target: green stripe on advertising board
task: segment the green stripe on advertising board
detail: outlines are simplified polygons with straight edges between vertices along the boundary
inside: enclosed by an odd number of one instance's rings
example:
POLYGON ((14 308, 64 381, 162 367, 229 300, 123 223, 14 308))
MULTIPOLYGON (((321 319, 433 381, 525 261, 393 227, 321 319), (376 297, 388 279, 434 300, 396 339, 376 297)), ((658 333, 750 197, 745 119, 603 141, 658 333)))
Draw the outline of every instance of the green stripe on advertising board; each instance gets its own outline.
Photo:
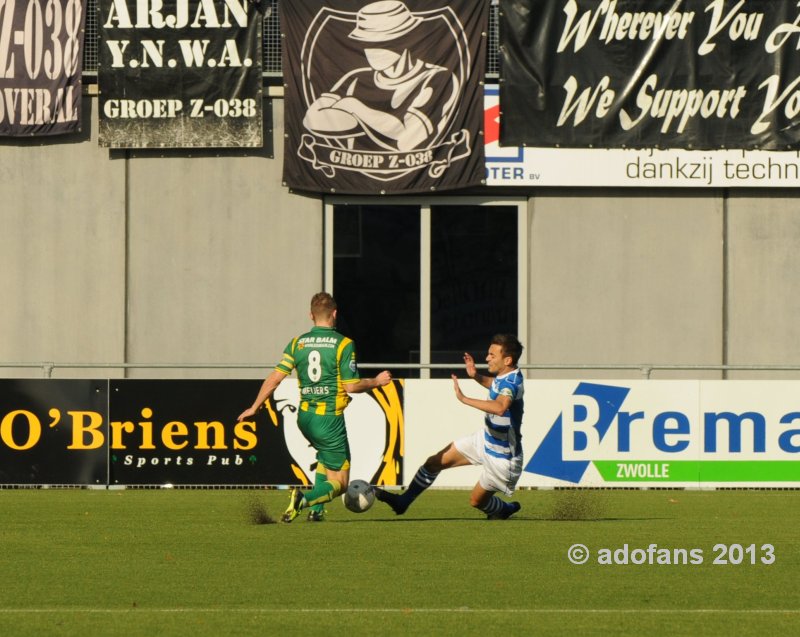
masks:
POLYGON ((639 482, 643 481, 674 482, 800 482, 800 462, 794 461, 631 461, 606 460, 593 462, 601 476, 606 482, 639 482))

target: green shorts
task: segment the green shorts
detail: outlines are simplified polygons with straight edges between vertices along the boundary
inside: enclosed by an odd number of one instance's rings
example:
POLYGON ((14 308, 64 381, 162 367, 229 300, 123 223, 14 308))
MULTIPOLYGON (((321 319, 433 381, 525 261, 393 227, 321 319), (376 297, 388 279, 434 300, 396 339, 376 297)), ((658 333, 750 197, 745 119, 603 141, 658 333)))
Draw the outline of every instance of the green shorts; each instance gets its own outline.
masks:
POLYGON ((351 457, 344 416, 321 416, 308 411, 299 410, 297 422, 301 432, 317 452, 316 459, 325 467, 334 471, 342 469, 351 457))

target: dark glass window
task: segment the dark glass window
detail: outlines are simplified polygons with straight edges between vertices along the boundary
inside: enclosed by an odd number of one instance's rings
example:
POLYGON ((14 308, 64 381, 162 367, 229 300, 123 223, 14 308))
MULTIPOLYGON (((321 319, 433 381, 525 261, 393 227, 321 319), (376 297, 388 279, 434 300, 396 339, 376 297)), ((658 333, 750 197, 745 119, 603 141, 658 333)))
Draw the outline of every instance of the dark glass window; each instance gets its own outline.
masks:
MULTIPOLYGON (((431 214, 431 363, 453 363, 456 371, 463 366, 463 352, 468 351, 482 365, 492 335, 501 332, 517 333, 517 206, 474 206, 432 206, 431 214)), ((448 377, 450 372, 446 370, 432 370, 431 377, 448 377)))
MULTIPOLYGON (((339 306, 338 325, 340 331, 355 340, 359 363, 417 363, 420 337, 420 211, 418 206, 337 205, 334 209, 334 233, 333 292, 339 306)), ((390 369, 397 378, 419 378, 418 370, 390 369)), ((371 370, 364 370, 364 376, 374 375, 371 370)))
POLYGON ((419 378, 420 371, 390 367, 394 364, 419 364, 423 324, 420 315, 420 292, 430 286, 430 362, 453 367, 431 370, 430 377, 443 378, 463 368, 463 352, 468 351, 482 365, 492 335, 499 332, 516 333, 518 329, 517 206, 435 205, 430 207, 430 281, 421 281, 421 211, 419 205, 341 205, 333 205, 333 291, 339 305, 339 330, 355 339, 360 363, 385 363, 397 378, 419 378))

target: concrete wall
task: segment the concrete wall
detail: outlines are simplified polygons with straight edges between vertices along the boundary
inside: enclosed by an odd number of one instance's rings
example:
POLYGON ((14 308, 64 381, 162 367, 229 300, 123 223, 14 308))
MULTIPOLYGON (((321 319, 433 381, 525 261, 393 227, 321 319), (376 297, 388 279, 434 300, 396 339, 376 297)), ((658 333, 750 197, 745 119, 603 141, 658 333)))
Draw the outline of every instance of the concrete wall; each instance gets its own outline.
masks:
MULTIPOLYGON (((146 152, 112 151, 97 146, 96 98, 84 98, 84 134, 73 139, 42 142, 7 140, 0 146, 0 316, 0 364, 46 361, 84 363, 260 364, 264 368, 236 370, 129 370, 129 377, 262 377, 299 326, 308 323, 307 299, 322 287, 322 204, 318 198, 290 194, 281 184, 282 144, 275 144, 275 156, 227 151, 146 152)), ((55 370, 53 377, 123 375, 122 369, 55 370)), ((274 140, 283 139, 283 101, 274 100, 274 140)), ((41 369, 0 368, 0 376, 42 376, 41 369)))
MULTIPOLYGON (((728 365, 782 364, 791 365, 800 363, 800 201, 796 189, 747 193, 732 193, 727 199, 727 325, 726 354, 728 365)), ((731 372, 730 378, 799 378, 798 372, 731 372)))
MULTIPOLYGON (((0 139, 0 364, 48 361, 80 363, 191 364, 209 363, 259 365, 252 369, 149 370, 57 369, 53 376, 210 377, 260 377, 271 367, 288 339, 307 322, 307 299, 323 286, 323 215, 321 198, 291 193, 282 184, 283 100, 273 99, 274 152, 202 151, 110 151, 97 146, 97 98, 84 97, 84 134, 49 140, 0 139)), ((743 365, 800 363, 800 254, 800 216, 795 191, 539 190, 529 192, 529 326, 521 332, 531 363, 564 365, 601 364, 743 365)), ((529 372, 529 377, 639 377, 639 371, 529 372)), ((675 371, 654 372, 653 377, 714 378, 721 372, 675 371)), ((42 376, 42 370, 0 366, 0 376, 42 376)), ((765 377, 764 373, 742 372, 734 377, 765 377)), ((799 372, 771 374, 798 379, 799 372)))
MULTIPOLYGON (((323 207, 319 199, 291 195, 281 184, 282 144, 277 143, 274 158, 260 157, 213 156, 131 159, 129 163, 129 212, 128 361, 134 363, 258 363, 271 368, 298 327, 308 325, 308 301, 313 293, 323 288, 322 252, 323 207)), ((213 377, 264 375, 263 369, 249 372, 212 370, 192 374, 213 377)), ((274 101, 275 140, 283 140, 283 101, 274 101)), ((159 372, 161 377, 184 376, 183 370, 159 372)))
MULTIPOLYGON (((631 365, 642 363, 720 365, 723 357, 723 201, 720 192, 627 191, 557 192, 540 193, 530 201, 530 256, 529 361, 538 363, 631 365)), ((637 377, 639 371, 610 371, 593 373, 602 377, 637 377)), ((535 374, 546 377, 568 377, 582 374, 563 371, 535 374)), ((659 372, 661 378, 681 373, 659 372)))
MULTIPOLYGON (((90 100, 85 99, 83 134, 66 138, 13 140, 3 139, 0 147, 0 328, 0 360, 7 362, 47 361, 93 362, 123 360, 125 349, 125 167, 123 162, 109 162, 108 152, 97 146, 97 116, 90 100)), ((41 375, 37 370, 0 369, 2 376, 41 375)))

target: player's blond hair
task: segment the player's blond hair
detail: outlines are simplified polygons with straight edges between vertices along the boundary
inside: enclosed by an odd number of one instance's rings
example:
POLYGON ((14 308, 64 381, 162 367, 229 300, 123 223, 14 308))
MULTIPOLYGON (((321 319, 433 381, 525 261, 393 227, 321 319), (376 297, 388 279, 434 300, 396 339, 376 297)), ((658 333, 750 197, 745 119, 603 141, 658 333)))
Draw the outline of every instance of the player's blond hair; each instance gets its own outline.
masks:
POLYGON ((327 292, 319 292, 314 295, 311 300, 310 308, 312 316, 316 318, 325 319, 330 318, 333 313, 337 308, 336 300, 327 292))

